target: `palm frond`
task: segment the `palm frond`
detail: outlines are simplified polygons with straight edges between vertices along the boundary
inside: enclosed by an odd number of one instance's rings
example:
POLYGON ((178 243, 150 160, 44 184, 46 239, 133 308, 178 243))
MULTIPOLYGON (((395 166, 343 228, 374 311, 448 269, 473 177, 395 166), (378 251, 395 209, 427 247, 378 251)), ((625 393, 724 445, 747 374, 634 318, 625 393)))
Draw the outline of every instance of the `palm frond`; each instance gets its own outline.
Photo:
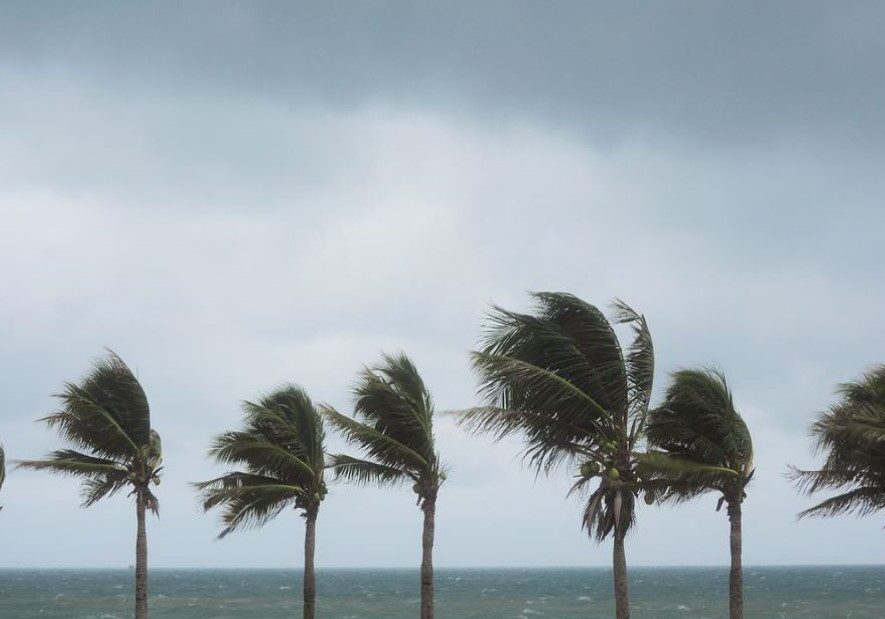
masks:
POLYGON ((672 456, 694 462, 736 471, 745 476, 752 467, 753 455, 752 439, 745 422, 734 406, 733 399, 724 376, 718 371, 703 368, 677 371, 673 373, 662 404, 650 413, 650 419, 647 432, 650 445, 665 451, 672 456))
POLYGON ((295 503, 297 499, 305 493, 306 489, 298 486, 293 486, 271 477, 235 472, 207 481, 194 484, 203 495, 202 506, 205 512, 217 507, 223 507, 222 520, 225 526, 218 537, 222 538, 236 530, 262 526, 274 518, 286 507, 295 503))
POLYGON ((811 495, 823 490, 831 490, 853 485, 863 481, 862 475, 856 470, 827 467, 816 470, 805 470, 789 465, 787 475, 799 492, 806 495, 811 495))
POLYGON ((116 493, 132 484, 133 478, 128 468, 112 460, 94 457, 74 450, 62 449, 49 453, 45 459, 20 461, 17 467, 35 470, 44 470, 59 474, 83 478, 83 485, 80 493, 83 498, 82 507, 89 507, 100 499, 116 493))
POLYGON ((613 533, 624 534, 635 525, 635 494, 631 491, 618 486, 612 486, 602 483, 589 497, 584 511, 582 515, 582 527, 595 537, 600 543, 613 533))
MULTIPOLYGON (((87 477, 83 482, 80 493, 82 498, 81 507, 89 507, 105 497, 114 495, 122 490, 131 486, 131 480, 129 474, 125 471, 109 471, 104 475, 91 477, 87 477)), ((152 503, 149 500, 148 508, 157 515, 158 511, 155 498, 152 503)), ((151 497, 153 496, 148 489, 145 494, 151 497)))
POLYGON ((323 469, 325 432, 322 416, 305 391, 296 385, 285 385, 271 393, 266 395, 257 402, 244 401, 243 406, 247 431, 264 436, 268 441, 281 446, 295 455, 315 471, 323 469))
POLYGON ((653 388, 654 374, 654 349, 651 334, 644 316, 638 313, 619 298, 613 304, 615 312, 615 321, 620 324, 630 324, 635 337, 627 352, 625 360, 629 390, 629 403, 632 420, 631 425, 631 443, 635 444, 637 439, 643 432, 653 388))
POLYGON ((86 448, 100 456, 124 461, 134 457, 139 448, 149 444, 151 439, 150 412, 145 393, 137 379, 125 363, 114 353, 109 351, 107 356, 95 362, 91 373, 78 383, 65 383, 64 388, 56 397, 62 402, 61 410, 42 419, 51 427, 58 430, 64 438, 77 447, 86 448))
POLYGON ((460 413, 458 417, 458 424, 469 432, 488 434, 496 441, 518 432, 525 436, 527 445, 523 452, 523 456, 529 465, 539 471, 547 473, 560 464, 577 459, 603 461, 604 455, 584 441, 578 442, 586 433, 585 428, 570 424, 567 419, 558 419, 556 423, 551 423, 550 416, 523 410, 486 406, 469 409, 460 413))
POLYGON ((355 405, 354 413, 356 418, 411 449, 428 462, 434 460, 435 450, 433 428, 433 406, 432 399, 415 365, 410 358, 403 354, 393 355, 383 355, 381 363, 362 372, 354 389, 355 405))
POLYGON ((160 435, 150 427, 150 411, 144 390, 131 370, 115 353, 109 350, 107 356, 95 362, 91 373, 78 383, 66 383, 61 393, 56 396, 62 403, 59 410, 42 419, 76 449, 62 449, 52 452, 44 460, 29 460, 18 463, 20 467, 51 472, 83 478, 83 507, 88 506, 129 486, 135 489, 134 493, 145 496, 156 512, 157 501, 146 487, 151 482, 158 482, 162 453, 160 435))
POLYGON ((344 415, 330 407, 325 407, 324 412, 330 422, 346 439, 359 447, 374 460, 387 467, 416 471, 423 471, 431 468, 431 463, 418 453, 394 438, 372 427, 344 415))
POLYGON ((599 481, 587 502, 583 516, 584 526, 600 540, 614 532, 625 534, 635 522, 635 499, 643 481, 636 477, 634 451, 642 436, 654 369, 654 353, 648 328, 643 317, 621 302, 617 302, 617 321, 631 323, 636 337, 626 359, 612 325, 599 309, 567 293, 534 293, 537 305, 533 314, 524 314, 493 307, 479 350, 472 354, 472 362, 480 377, 479 391, 486 404, 461 413, 459 423, 469 431, 488 433, 496 439, 519 433, 526 439, 525 458, 540 474, 564 463, 577 464, 592 463, 608 472, 603 480, 582 472, 569 493, 589 491, 599 481))
POLYGON ((489 405, 510 408, 532 409, 538 412, 567 415, 596 434, 600 426, 613 426, 613 417, 626 415, 626 408, 612 408, 611 401, 621 401, 621 392, 626 393, 626 382, 620 349, 611 327, 600 311, 568 295, 546 294, 535 295, 539 301, 538 316, 515 313, 495 307, 489 315, 488 326, 481 349, 473 354, 473 363, 481 378, 480 392, 489 405))
POLYGON ((800 517, 809 516, 831 516, 846 513, 865 515, 885 507, 885 365, 879 365, 863 374, 856 381, 840 384, 836 389, 842 400, 819 415, 811 427, 814 450, 824 456, 823 466, 815 470, 805 470, 790 466, 789 477, 800 492, 810 495, 825 490, 843 490, 842 494, 825 500, 817 505, 800 513, 800 517))
POLYGON ((275 443, 268 437, 257 432, 241 431, 232 431, 220 434, 212 443, 209 453, 219 463, 236 466, 242 466, 257 474, 278 476, 303 485, 313 485, 319 472, 313 468, 285 446, 275 443))
POLYGON ((99 477, 111 473, 121 471, 128 473, 125 467, 112 460, 90 456, 70 449, 52 451, 47 457, 41 460, 28 460, 17 462, 18 467, 34 470, 47 470, 52 472, 75 476, 88 477, 99 477))
POLYGON ((407 480, 418 481, 418 477, 405 470, 383 465, 378 463, 341 454, 336 454, 329 457, 328 468, 334 472, 337 479, 361 485, 371 485, 386 486, 399 484, 407 480))
POLYGON ((681 503, 711 491, 719 491, 729 495, 732 500, 741 500, 743 489, 748 480, 742 471, 653 450, 649 450, 641 454, 637 454, 637 472, 643 480, 643 490, 659 501, 664 502, 681 503))
POLYGON ((294 385, 285 385, 255 402, 243 402, 244 423, 242 429, 223 433, 214 439, 209 454, 220 463, 242 468, 208 481, 194 484, 202 495, 204 512, 221 507, 224 526, 220 538, 238 529, 261 526, 276 516, 288 505, 309 511, 318 509, 326 494, 325 476, 325 432, 323 418, 304 390, 294 385))
POLYGON ((858 516, 865 516, 881 510, 885 505, 885 499, 881 487, 859 487, 827 499, 818 504, 799 513, 798 518, 813 517, 830 517, 845 514, 854 514, 858 516))
POLYGON ((564 293, 534 293, 545 319, 557 325, 561 331, 573 341, 591 369, 592 395, 607 411, 627 411, 629 391, 627 372, 621 345, 611 324, 603 312, 596 307, 581 300, 573 295, 564 293))

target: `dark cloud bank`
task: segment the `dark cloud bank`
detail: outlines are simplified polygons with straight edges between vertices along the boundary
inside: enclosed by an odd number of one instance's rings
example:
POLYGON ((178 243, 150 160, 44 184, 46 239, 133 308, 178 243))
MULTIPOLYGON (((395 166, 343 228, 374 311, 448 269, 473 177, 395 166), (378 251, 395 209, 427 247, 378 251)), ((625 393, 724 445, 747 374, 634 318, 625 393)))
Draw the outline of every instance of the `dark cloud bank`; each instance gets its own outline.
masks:
MULTIPOLYGON (((449 3, 432 7, 403 3, 58 3, 4 3, 0 17, 0 276, 7 297, 0 311, 0 438, 13 458, 36 456, 56 443, 32 420, 52 409, 50 394, 109 345, 139 368, 169 455, 161 522, 152 526, 152 552, 159 565, 293 565, 298 519, 284 518, 269 529, 210 545, 217 522, 198 514, 188 482, 215 472, 202 456, 209 436, 237 422, 237 401, 288 379, 303 383, 316 397, 346 408, 352 373, 383 350, 405 349, 416 357, 443 410, 472 403, 474 384, 465 360, 489 302, 525 308, 527 290, 564 288, 600 304, 620 295, 649 315, 659 353, 659 387, 673 367, 712 362, 724 368, 757 435, 760 473, 746 511, 748 563, 879 562, 884 549, 876 519, 793 523, 802 504, 782 478, 786 462, 810 462, 804 434, 808 418, 830 401, 833 384, 882 359, 883 169, 883 6, 879 3, 449 3), (814 542, 824 536, 841 541, 833 549, 814 542)), ((442 447, 455 470, 440 509, 440 559, 443 564, 606 564, 607 550, 594 548, 579 532, 577 503, 564 501, 565 478, 534 482, 515 457, 518 446, 465 437, 445 417, 439 421, 442 447)), ((9 565, 128 565, 131 509, 124 499, 79 511, 74 483, 16 472, 4 488, 0 541, 9 565), (59 523, 105 533, 97 552, 92 538, 69 539, 59 523)), ((407 494, 335 489, 324 517, 319 561, 325 565, 412 565, 419 521, 407 494), (368 521, 388 523, 372 541, 351 525, 354 509, 368 521)), ((681 509, 643 511, 631 554, 636 563, 722 563, 726 526, 710 499, 681 509), (679 540, 699 539, 688 553, 679 540)))

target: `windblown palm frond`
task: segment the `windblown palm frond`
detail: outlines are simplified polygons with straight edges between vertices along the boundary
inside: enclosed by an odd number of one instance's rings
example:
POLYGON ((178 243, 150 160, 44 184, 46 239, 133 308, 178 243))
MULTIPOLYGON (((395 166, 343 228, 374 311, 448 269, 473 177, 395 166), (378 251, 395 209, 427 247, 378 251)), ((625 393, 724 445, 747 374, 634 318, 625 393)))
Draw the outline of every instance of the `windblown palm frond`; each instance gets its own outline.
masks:
POLYGON ((324 477, 324 448, 325 432, 321 416, 304 390, 294 385, 287 385, 255 402, 243 402, 244 424, 240 430, 222 433, 212 443, 210 454, 217 462, 242 469, 194 485, 203 495, 202 507, 206 512, 220 506, 223 510, 222 519, 225 526, 218 537, 223 537, 237 529, 262 526, 289 506, 315 513, 327 492, 324 477))
POLYGON ((147 508, 157 513, 159 506, 150 486, 159 483, 162 457, 159 435, 151 428, 148 401, 142 386, 127 365, 112 351, 107 356, 94 364, 93 371, 79 383, 66 383, 62 392, 55 396, 61 401, 61 409, 41 420, 58 431, 65 440, 77 448, 56 450, 43 459, 18 462, 19 467, 53 472, 83 479, 82 495, 84 508, 125 488, 130 488, 133 494, 142 494, 147 508))
POLYGON ((364 452, 365 458, 340 455, 331 456, 328 465, 338 478, 361 484, 390 485, 412 480, 420 501, 435 497, 437 490, 446 476, 436 450, 433 428, 433 401, 413 362, 404 354, 384 356, 380 365, 363 370, 354 389, 355 411, 353 419, 329 407, 324 407, 324 413, 331 424, 350 442, 364 452))
POLYGON ((613 326, 599 309, 567 293, 536 293, 536 310, 529 315, 494 307, 479 349, 472 354, 473 364, 480 376, 480 392, 487 405, 464 412, 459 422, 470 431, 488 433, 498 439, 518 433, 526 438, 525 458, 539 472, 548 472, 560 464, 580 465, 580 472, 572 491, 589 492, 582 524, 600 540, 615 531, 621 536, 635 523, 634 503, 645 482, 637 476, 635 447, 642 440, 653 382, 654 354, 650 333, 644 318, 620 300, 615 304, 615 322, 632 324, 635 337, 625 357, 613 326))
POLYGON ((741 501, 753 471, 753 451, 751 435, 745 422, 735 408, 732 396, 723 373, 708 369, 688 369, 674 372, 662 404, 651 412, 647 432, 650 446, 660 450, 669 457, 655 464, 660 470, 655 476, 665 489, 658 496, 663 499, 677 502, 686 500, 710 491, 720 491, 729 502, 741 501))
POLYGON ((827 490, 842 490, 844 492, 802 512, 798 516, 830 516, 846 513, 866 515, 885 507, 885 364, 873 368, 856 381, 839 385, 837 390, 842 400, 818 417, 811 427, 811 434, 816 452, 824 455, 824 464, 819 470, 803 470, 791 466, 790 476, 800 491, 808 495, 827 490))
POLYGON ((341 454, 329 456, 328 467, 334 471, 337 479, 361 485, 373 485, 383 486, 399 484, 407 480, 419 481, 407 471, 370 461, 341 454))

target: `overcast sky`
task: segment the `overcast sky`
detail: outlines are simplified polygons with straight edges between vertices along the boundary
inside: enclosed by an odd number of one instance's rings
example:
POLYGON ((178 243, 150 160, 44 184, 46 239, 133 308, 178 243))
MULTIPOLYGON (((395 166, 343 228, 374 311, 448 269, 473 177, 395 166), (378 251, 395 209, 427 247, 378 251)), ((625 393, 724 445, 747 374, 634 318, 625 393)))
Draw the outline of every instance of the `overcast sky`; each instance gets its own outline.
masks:
MULTIPOLYGON (((833 401, 833 387, 885 358, 883 267, 885 219, 885 5, 875 2, 577 2, 317 3, 190 2, 186 3, 1 3, 0 26, 0 438, 10 459, 37 457, 62 443, 34 419, 51 412, 61 382, 82 377, 105 346, 115 349, 137 372, 150 398, 154 426, 164 438, 166 473, 159 494, 163 515, 148 524, 153 566, 300 566, 303 523, 288 511, 272 525, 217 541, 218 516, 201 514, 189 483, 222 472, 204 458, 210 437, 239 423, 238 402, 290 380, 304 386, 315 399, 347 410, 355 373, 385 350, 413 355, 442 412, 474 404, 476 382, 466 362, 490 303, 527 309, 529 290, 566 290, 600 306, 619 296, 647 315, 656 343, 659 394, 671 369, 713 363, 724 371, 755 436, 758 470, 744 512, 746 564, 872 563, 885 557, 882 516, 795 522, 795 513, 811 502, 796 495, 783 476, 788 463, 812 465, 806 430, 812 416, 833 401)), ((453 471, 438 500, 436 560, 442 566, 609 565, 610 552, 581 533, 579 500, 566 498, 567 473, 538 479, 519 462, 519 443, 466 436, 442 414, 436 421, 441 454, 453 471)), ((126 566, 133 562, 134 508, 124 495, 82 511, 75 481, 15 470, 0 493, 0 566, 126 566)), ((323 506, 318 528, 318 566, 410 566, 419 562, 420 515, 410 489, 381 491, 335 486, 323 506)), ((632 565, 727 564, 727 519, 712 495, 680 508, 643 508, 626 552, 632 565)))

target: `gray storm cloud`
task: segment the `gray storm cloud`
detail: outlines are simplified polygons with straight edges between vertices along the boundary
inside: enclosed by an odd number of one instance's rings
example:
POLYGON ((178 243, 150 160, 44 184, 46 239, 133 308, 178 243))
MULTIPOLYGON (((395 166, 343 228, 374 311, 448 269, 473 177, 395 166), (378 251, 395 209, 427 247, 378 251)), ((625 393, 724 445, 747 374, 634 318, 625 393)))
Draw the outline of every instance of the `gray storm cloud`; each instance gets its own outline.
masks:
MULTIPOLYGON (((658 387, 675 367, 714 362, 726 372, 757 436, 759 473, 746 508, 747 563, 846 563, 879 561, 883 549, 877 519, 794 523, 802 504, 782 477, 786 463, 810 462, 804 430, 811 415, 831 402, 832 386, 882 358, 883 179, 883 7, 874 3, 711 3, 690 5, 483 3, 419 9, 407 4, 307 5, 192 2, 185 5, 3 5, 0 9, 0 277, 5 297, 0 309, 0 437, 10 458, 34 457, 59 443, 33 420, 53 409, 50 395, 110 345, 135 367, 148 392, 167 454, 167 480, 161 488, 162 518, 150 524, 156 565, 294 565, 300 519, 284 517, 265 530, 211 544, 218 523, 198 513, 189 482, 215 472, 203 456, 210 436, 237 423, 237 402, 287 380, 301 383, 315 399, 346 409, 354 373, 384 350, 406 350, 414 356, 443 411, 476 401, 467 359, 489 303, 524 309, 528 290, 569 290, 599 305, 621 296, 649 315, 659 357, 658 387), (823 537, 840 540, 833 548, 814 542, 823 537)), ((535 482, 518 460, 518 445, 464 436, 445 415, 439 420, 442 448, 454 471, 439 505, 439 561, 445 565, 605 565, 608 551, 592 546, 580 533, 577 502, 565 500, 566 474, 535 482)), ((0 541, 6 565, 124 565, 129 562, 130 506, 123 498, 80 511, 75 483, 17 471, 4 486, 0 541), (59 522, 97 535, 70 538, 59 522)), ((336 487, 320 527, 319 565, 413 565, 419 521, 408 492, 375 492, 336 487), (386 524, 369 544, 350 514, 386 524)), ((725 524, 710 498, 680 509, 644 510, 630 556, 636 564, 722 563, 725 524)))

